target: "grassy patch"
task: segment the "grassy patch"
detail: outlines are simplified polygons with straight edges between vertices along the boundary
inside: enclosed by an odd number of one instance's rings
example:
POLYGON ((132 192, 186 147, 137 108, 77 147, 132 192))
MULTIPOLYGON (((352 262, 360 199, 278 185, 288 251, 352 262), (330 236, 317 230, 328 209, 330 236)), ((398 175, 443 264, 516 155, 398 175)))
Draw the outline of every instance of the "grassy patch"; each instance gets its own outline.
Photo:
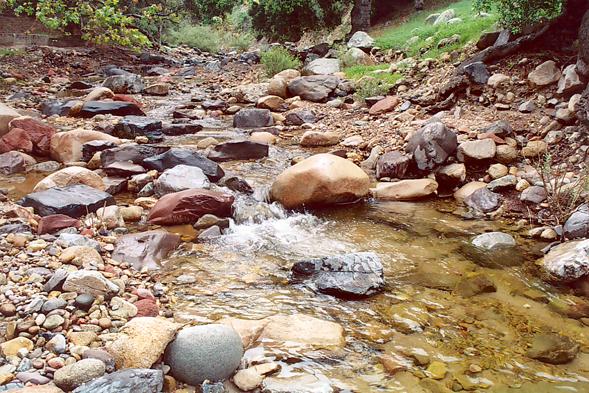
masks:
POLYGON ((345 74, 348 79, 357 80, 365 76, 369 76, 391 85, 395 83, 402 78, 402 75, 397 73, 392 74, 387 72, 385 73, 374 73, 374 71, 385 70, 389 68, 389 64, 380 64, 382 65, 367 66, 361 65, 345 68, 344 71, 345 74))
POLYGON ((0 58, 11 57, 21 56, 24 55, 24 51, 22 49, 4 48, 0 48, 0 58))
POLYGON ((290 53, 286 48, 280 47, 275 47, 262 53, 260 62, 264 67, 266 76, 271 77, 284 70, 289 69, 299 69, 302 65, 300 60, 292 55, 290 53))
POLYGON ((483 17, 474 12, 472 0, 461 0, 448 6, 435 11, 420 12, 404 23, 386 29, 375 34, 376 44, 383 49, 403 50, 410 56, 435 58, 442 54, 459 48, 470 41, 476 41, 484 31, 491 29, 498 19, 496 15, 483 17), (440 13, 450 8, 454 9, 458 18, 463 21, 455 24, 443 24, 436 26, 426 23, 425 19, 432 13, 440 13), (456 34, 460 35, 460 42, 438 49, 437 44, 442 39, 450 37, 456 34), (433 37, 430 43, 426 41, 429 37, 433 37), (417 41, 412 41, 413 37, 418 37, 417 41))
POLYGON ((244 51, 248 49, 254 41, 254 37, 248 33, 239 33, 227 30, 210 25, 196 25, 184 23, 166 33, 165 39, 168 43, 174 46, 184 45, 211 53, 217 53, 222 49, 244 51))

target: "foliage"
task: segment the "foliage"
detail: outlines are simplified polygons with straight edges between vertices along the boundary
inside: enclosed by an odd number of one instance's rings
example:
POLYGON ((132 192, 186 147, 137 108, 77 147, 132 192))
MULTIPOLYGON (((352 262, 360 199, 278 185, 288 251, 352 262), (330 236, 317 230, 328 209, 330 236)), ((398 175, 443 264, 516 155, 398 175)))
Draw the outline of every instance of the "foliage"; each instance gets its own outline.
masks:
POLYGON ((24 51, 20 49, 4 48, 0 48, 0 59, 10 57, 24 56, 24 51))
POLYGON ((560 15, 563 10, 565 0, 475 0, 475 8, 479 10, 489 11, 496 9, 499 15, 499 20, 504 27, 509 28, 515 32, 520 32, 525 28, 540 22, 552 19, 560 15))
POLYGON ((367 98, 371 97, 387 95, 392 86, 392 85, 374 77, 367 76, 358 80, 356 84, 356 94, 355 92, 356 99, 363 101, 367 98))
POLYGON ((338 25, 341 21, 341 17, 351 0, 256 0, 251 4, 250 13, 252 20, 253 28, 257 31, 272 38, 277 38, 297 40, 306 29, 315 29, 321 27, 329 27, 338 25))
POLYGON ((267 51, 266 51, 261 54, 261 63, 264 67, 267 76, 271 77, 280 72, 287 69, 296 69, 300 68, 302 64, 300 60, 291 54, 286 48, 280 47, 275 47, 267 51))
POLYGON ((343 69, 345 74, 347 78, 353 80, 358 80, 366 76, 376 79, 388 84, 392 85, 402 78, 402 75, 397 73, 381 72, 374 73, 377 71, 382 71, 388 69, 389 65, 386 64, 382 65, 369 66, 359 65, 343 69))
POLYGON ((232 11, 236 7, 243 3, 243 0, 188 0, 184 3, 188 9, 188 12, 193 19, 203 23, 212 23, 216 17, 220 17, 232 11))
POLYGON ((166 34, 165 39, 169 44, 176 46, 181 45, 185 45, 193 48, 212 53, 216 53, 220 50, 223 39, 219 31, 212 26, 208 25, 193 25, 186 22, 176 28, 171 30, 166 34))
MULTIPOLYGON (((462 0, 452 4, 451 8, 455 10, 457 17, 461 18, 462 22, 454 24, 443 24, 436 26, 426 23, 425 20, 430 13, 418 13, 405 22, 375 33, 376 45, 384 49, 403 50, 409 56, 428 58, 434 58, 462 47, 469 41, 477 41, 483 32, 491 28, 498 19, 495 15, 483 17, 473 12, 473 0, 462 0), (450 37, 456 33, 461 37, 459 42, 442 48, 437 48, 437 43, 442 39, 450 37)), ((438 13, 444 11, 447 7, 434 11, 438 13)))

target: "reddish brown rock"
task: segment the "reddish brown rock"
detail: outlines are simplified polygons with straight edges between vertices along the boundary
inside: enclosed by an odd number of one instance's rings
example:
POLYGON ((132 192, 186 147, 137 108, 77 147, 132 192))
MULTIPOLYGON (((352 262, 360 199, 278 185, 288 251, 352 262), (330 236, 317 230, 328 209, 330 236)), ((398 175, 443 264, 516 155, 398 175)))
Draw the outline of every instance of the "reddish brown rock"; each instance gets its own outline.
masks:
POLYGON ((159 315, 159 308, 153 299, 141 299, 134 303, 137 309, 137 313, 136 317, 155 317, 159 315))
POLYGON ((159 225, 168 225, 191 224, 195 223, 199 218, 206 214, 212 214, 218 217, 227 217, 231 215, 232 205, 235 198, 230 195, 203 189, 190 189, 183 191, 166 195, 160 199, 152 209, 149 216, 149 223, 159 225))
POLYGON ((400 101, 396 96, 387 96, 387 97, 379 101, 370 108, 369 113, 371 115, 379 115, 385 113, 391 112, 396 108, 400 101))
POLYGON ((117 101, 133 103, 139 107, 140 108, 144 105, 138 101, 134 98, 130 96, 122 94, 116 94, 111 98, 115 101, 117 101))
POLYGON ((53 127, 38 120, 28 117, 21 117, 13 120, 9 123, 9 127, 11 130, 18 129, 24 130, 30 141, 32 141, 33 151, 35 154, 44 156, 49 155, 50 144, 52 136, 57 132, 53 127))
POLYGON ((24 130, 17 128, 11 130, 6 134, 0 138, 0 153, 3 153, 11 151, 19 151, 27 153, 31 153, 33 150, 33 144, 26 132, 24 130))
POLYGON ((53 233, 66 228, 72 227, 79 228, 81 224, 79 220, 75 219, 63 214, 53 214, 55 215, 50 215, 40 218, 37 230, 38 234, 53 233))

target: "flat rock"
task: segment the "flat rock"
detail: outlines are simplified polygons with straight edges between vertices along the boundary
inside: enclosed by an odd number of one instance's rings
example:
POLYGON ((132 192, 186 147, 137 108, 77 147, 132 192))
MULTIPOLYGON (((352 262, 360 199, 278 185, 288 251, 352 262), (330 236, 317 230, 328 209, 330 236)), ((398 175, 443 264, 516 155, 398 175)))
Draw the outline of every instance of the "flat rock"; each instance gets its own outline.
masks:
POLYGON ((125 369, 106 375, 82 385, 73 391, 73 393, 158 393, 162 391, 163 387, 163 374, 161 370, 145 369, 125 369))
POLYGON ((268 144, 261 143, 250 141, 235 141, 233 142, 227 142, 218 144, 212 148, 208 155, 208 158, 214 161, 219 162, 238 160, 247 160, 260 159, 268 156, 269 152, 269 148, 268 144))
POLYGON ((205 157, 201 154, 193 150, 180 148, 172 148, 164 153, 144 160, 145 167, 149 169, 155 169, 161 172, 167 169, 172 168, 178 165, 186 165, 200 168, 209 179, 213 182, 220 180, 224 175, 223 169, 215 162, 205 157))
POLYGON ((136 116, 145 116, 145 114, 134 102, 110 101, 90 101, 84 103, 80 111, 75 113, 74 117, 89 118, 99 115, 105 115, 109 114, 115 116, 127 116, 131 115, 136 116))
POLYGON ((174 167, 166 170, 154 181, 154 190, 156 195, 160 197, 164 195, 189 189, 198 188, 208 189, 210 187, 210 183, 207 177, 201 169, 194 166, 182 165, 178 165, 174 167))
POLYGON ((423 179, 410 179, 393 182, 381 182, 377 183, 375 188, 371 189, 371 192, 374 197, 379 200, 413 200, 423 198, 435 194, 438 188, 438 183, 432 179, 427 178, 423 179))
POLYGON ((496 143, 491 139, 482 139, 484 140, 469 141, 461 143, 458 147, 457 153, 457 157, 460 161, 475 160, 473 161, 484 160, 488 160, 494 158, 496 153, 496 143))
POLYGON ((257 128, 268 127, 274 125, 274 122, 271 111, 267 109, 251 108, 247 108, 241 110, 234 115, 233 122, 233 126, 236 128, 257 128))
POLYGON ((128 139, 134 139, 138 136, 147 136, 149 140, 158 140, 162 139, 162 122, 159 120, 153 119, 143 116, 125 116, 114 126, 113 135, 119 138, 128 139))
POLYGON ((70 166, 62 169, 49 175, 37 183, 32 192, 38 192, 47 190, 56 187, 65 187, 78 184, 82 184, 101 191, 105 191, 105 185, 101 177, 94 172, 85 168, 76 166, 70 166))
POLYGON ((117 261, 130 263, 135 270, 142 271, 145 269, 157 269, 161 266, 161 262, 177 247, 180 242, 180 236, 161 230, 155 230, 140 233, 124 235, 118 239, 111 258, 117 261))
POLYGON ((100 272, 92 270, 79 270, 74 272, 69 273, 63 285, 63 290, 74 292, 81 294, 88 294, 96 296, 107 296, 115 294, 119 291, 119 287, 103 276, 100 272))

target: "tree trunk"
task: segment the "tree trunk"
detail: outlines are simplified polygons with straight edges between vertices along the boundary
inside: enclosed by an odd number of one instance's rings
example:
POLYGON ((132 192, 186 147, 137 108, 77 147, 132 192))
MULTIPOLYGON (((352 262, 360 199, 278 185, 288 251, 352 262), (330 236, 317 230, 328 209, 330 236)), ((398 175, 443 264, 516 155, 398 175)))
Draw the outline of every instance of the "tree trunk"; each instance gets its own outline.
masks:
POLYGON ((370 25, 372 5, 372 0, 355 0, 355 4, 352 13, 352 33, 359 31, 365 31, 369 29, 370 25))

